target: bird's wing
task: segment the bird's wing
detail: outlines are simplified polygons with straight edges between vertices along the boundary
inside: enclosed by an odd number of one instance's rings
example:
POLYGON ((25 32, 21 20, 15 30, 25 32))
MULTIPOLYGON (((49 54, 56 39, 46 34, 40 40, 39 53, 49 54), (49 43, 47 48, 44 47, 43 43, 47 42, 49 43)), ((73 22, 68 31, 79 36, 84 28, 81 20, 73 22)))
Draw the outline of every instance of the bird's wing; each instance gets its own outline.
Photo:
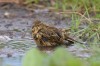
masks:
POLYGON ((53 42, 55 42, 58 41, 56 42, 60 41, 61 37, 61 35, 57 30, 49 29, 42 29, 40 32, 43 34, 41 35, 45 38, 46 42, 47 40, 53 42))

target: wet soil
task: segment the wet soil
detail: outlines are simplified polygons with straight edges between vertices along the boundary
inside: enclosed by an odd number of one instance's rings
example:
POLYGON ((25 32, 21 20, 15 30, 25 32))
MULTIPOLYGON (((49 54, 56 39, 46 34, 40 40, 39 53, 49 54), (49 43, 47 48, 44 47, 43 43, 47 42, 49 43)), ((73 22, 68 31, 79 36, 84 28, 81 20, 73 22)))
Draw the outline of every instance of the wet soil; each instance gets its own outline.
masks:
MULTIPOLYGON (((0 49, 1 47, 0 55, 2 55, 2 53, 7 54, 11 53, 10 54, 17 52, 26 51, 27 49, 28 47, 28 49, 35 46, 35 43, 33 39, 32 41, 31 30, 34 20, 38 19, 39 20, 51 26, 54 26, 58 28, 69 28, 72 22, 72 19, 70 17, 66 16, 66 17, 60 14, 52 12, 48 9, 37 9, 29 10, 24 7, 14 4, 9 4, 5 5, 0 5, 0 47, 1 45, 0 49)), ((83 22, 83 25, 82 23, 81 27, 85 27, 87 24, 83 22)))
MULTIPOLYGON (((28 10, 25 8, 21 6, 16 5, 12 4, 14 5, 8 5, 5 7, 0 7, 0 54, 1 58, 4 57, 9 57, 9 56, 13 57, 13 56, 17 58, 18 56, 22 55, 28 50, 31 48, 35 47, 36 46, 34 40, 29 40, 32 39, 31 32, 31 30, 34 20, 38 19, 39 20, 51 26, 54 26, 58 28, 69 28, 71 24, 71 18, 66 16, 66 17, 63 16, 59 14, 51 12, 47 9, 36 9, 32 11, 28 10)), ((77 51, 79 48, 78 46, 76 49, 76 46, 72 46, 72 47, 66 48, 70 51, 75 53, 82 57, 84 54, 84 58, 85 56, 88 57, 91 55, 87 52, 79 53, 82 51, 88 51, 81 48, 81 50, 79 51, 77 51), (75 51, 76 51, 78 52, 76 53, 75 51), (73 48, 73 51, 72 49, 73 48)), ((84 27, 84 26, 85 25, 81 26, 84 27)))

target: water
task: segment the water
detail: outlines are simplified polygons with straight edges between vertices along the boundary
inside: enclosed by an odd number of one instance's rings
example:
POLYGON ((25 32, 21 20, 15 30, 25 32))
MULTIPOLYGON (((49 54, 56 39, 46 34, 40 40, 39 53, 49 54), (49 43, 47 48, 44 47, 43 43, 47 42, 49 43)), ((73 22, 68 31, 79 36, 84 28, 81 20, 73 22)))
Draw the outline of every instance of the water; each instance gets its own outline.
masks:
POLYGON ((20 56, 16 57, 8 57, 10 58, 6 57, 0 57, 0 66, 22 66, 21 63, 22 65, 21 61, 22 57, 20 56))

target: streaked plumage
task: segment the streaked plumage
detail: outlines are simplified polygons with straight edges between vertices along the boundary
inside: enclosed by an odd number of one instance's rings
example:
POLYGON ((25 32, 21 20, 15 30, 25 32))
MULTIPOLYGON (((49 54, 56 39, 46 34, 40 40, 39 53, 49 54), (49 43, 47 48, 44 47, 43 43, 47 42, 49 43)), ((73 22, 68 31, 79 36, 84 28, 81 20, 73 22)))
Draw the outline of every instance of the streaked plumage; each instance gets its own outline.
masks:
POLYGON ((34 24, 32 28, 32 36, 35 41, 38 47, 39 46, 56 46, 65 45, 63 44, 67 45, 71 45, 73 42, 74 44, 73 39, 69 38, 68 35, 68 30, 62 29, 58 29, 54 27, 49 26, 45 24, 40 21, 36 20, 34 23, 34 24))

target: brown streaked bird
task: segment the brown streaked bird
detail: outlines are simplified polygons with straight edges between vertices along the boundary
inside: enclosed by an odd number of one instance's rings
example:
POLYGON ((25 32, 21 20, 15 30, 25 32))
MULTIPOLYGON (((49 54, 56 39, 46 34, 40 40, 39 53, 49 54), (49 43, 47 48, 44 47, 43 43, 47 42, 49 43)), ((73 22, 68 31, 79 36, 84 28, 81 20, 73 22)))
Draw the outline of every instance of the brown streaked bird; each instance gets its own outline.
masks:
POLYGON ((74 43, 73 39, 68 36, 68 31, 70 30, 62 29, 57 29, 59 28, 49 26, 45 24, 40 21, 36 20, 35 22, 34 20, 34 24, 32 28, 32 36, 35 41, 37 45, 38 46, 43 47, 41 46, 47 47, 48 46, 52 46, 53 47, 54 46, 67 45, 67 46, 73 44, 74 43))

